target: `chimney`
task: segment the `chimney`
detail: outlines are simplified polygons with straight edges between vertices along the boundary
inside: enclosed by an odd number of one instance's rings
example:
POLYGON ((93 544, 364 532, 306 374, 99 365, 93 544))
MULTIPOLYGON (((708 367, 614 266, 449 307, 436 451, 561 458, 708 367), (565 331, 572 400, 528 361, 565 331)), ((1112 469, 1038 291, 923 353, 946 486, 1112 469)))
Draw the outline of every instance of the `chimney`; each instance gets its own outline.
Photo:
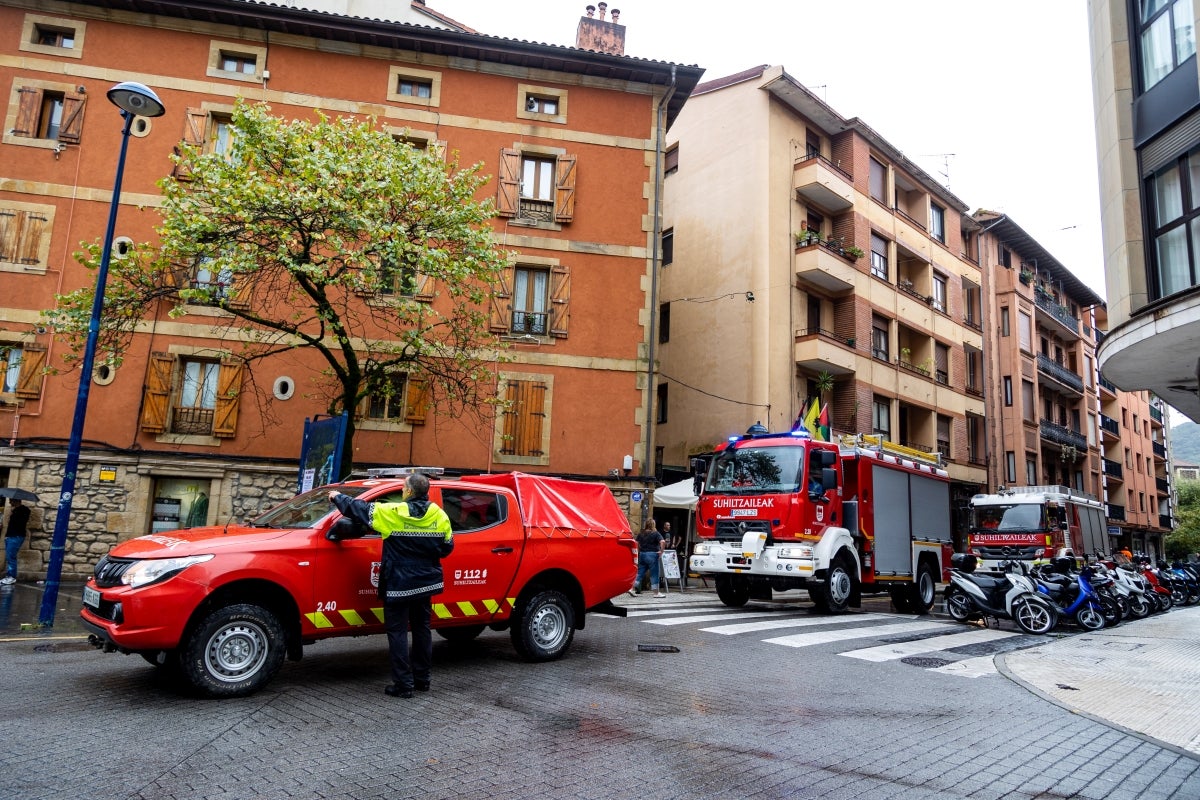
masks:
POLYGON ((590 50, 615 55, 624 55, 625 41, 625 26, 618 24, 620 9, 613 9, 611 22, 604 19, 608 8, 606 2, 598 2, 599 16, 594 16, 598 6, 588 5, 586 9, 586 17, 581 17, 577 31, 576 48, 590 50))

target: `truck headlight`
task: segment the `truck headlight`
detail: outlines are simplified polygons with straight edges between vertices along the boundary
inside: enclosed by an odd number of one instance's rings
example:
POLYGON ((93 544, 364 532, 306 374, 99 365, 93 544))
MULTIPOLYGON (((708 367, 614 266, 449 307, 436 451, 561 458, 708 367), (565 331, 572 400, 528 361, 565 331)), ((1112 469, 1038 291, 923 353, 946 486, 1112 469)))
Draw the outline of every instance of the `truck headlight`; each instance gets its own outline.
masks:
POLYGON ((785 559, 804 559, 811 560, 814 556, 814 547, 811 545, 800 545, 780 548, 777 552, 777 557, 785 559))
POLYGON ((710 545, 706 543, 697 543, 693 549, 693 555, 710 555, 710 545))
POLYGON ((193 565, 209 561, 213 558, 214 554, 207 554, 194 556, 144 560, 136 562, 123 573, 120 580, 124 584, 134 588, 165 580, 193 565))

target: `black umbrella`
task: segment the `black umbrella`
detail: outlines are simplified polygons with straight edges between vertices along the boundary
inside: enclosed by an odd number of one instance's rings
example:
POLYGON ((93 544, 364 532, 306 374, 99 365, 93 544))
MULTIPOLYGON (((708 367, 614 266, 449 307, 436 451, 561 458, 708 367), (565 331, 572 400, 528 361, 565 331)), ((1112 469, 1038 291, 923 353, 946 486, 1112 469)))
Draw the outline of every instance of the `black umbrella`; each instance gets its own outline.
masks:
POLYGON ((13 487, 0 487, 0 497, 5 497, 20 500, 23 502, 39 502, 39 497, 33 492, 19 488, 13 487))

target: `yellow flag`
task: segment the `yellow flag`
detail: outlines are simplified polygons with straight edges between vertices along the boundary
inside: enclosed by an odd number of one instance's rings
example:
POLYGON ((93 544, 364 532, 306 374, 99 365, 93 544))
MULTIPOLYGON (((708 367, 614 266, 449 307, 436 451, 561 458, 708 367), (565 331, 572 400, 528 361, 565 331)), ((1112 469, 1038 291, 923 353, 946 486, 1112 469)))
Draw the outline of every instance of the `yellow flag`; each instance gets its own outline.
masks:
POLYGON ((804 418, 804 425, 814 440, 820 440, 821 438, 819 429, 817 427, 817 421, 820 411, 818 399, 814 398, 804 418))

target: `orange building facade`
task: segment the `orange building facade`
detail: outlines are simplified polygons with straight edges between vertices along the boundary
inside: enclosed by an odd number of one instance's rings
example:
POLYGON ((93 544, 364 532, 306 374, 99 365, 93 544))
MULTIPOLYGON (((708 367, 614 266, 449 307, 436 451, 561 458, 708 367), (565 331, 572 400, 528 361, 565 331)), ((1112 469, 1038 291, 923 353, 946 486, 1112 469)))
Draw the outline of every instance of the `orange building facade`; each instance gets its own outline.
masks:
MULTIPOLYGON (((625 28, 603 20, 582 19, 576 48, 490 38, 441 17, 417 24, 366 20, 265 5, 197 2, 170 11, 158 3, 0 1, 0 85, 8 95, 0 149, 0 344, 4 381, 0 398, 0 483, 40 492, 31 545, 22 556, 21 575, 43 572, 80 375, 47 373, 67 351, 40 317, 59 295, 95 281, 71 256, 81 243, 103 237, 120 140, 121 118, 104 93, 121 80, 144 82, 164 101, 165 116, 134 121, 116 231, 118 242, 153 240, 160 198, 155 182, 171 172, 171 151, 184 140, 214 151, 228 146, 230 112, 237 98, 266 103, 282 117, 367 116, 410 144, 456 151, 463 164, 481 162, 492 179, 480 193, 496 202, 494 241, 513 255, 489 308, 502 410, 450 420, 422 402, 419 382, 401 380, 397 393, 357 408, 354 463, 360 466, 430 464, 461 472, 515 470, 608 479, 635 520, 644 512, 636 492, 649 487, 650 327, 662 142, 669 127, 702 71, 614 53, 625 28)), ((302 349, 249 366, 239 362, 215 308, 197 306, 172 319, 167 304, 150 309, 122 364, 93 373, 82 460, 63 577, 84 575, 115 540, 157 531, 247 517, 295 492, 303 424, 327 410, 316 355, 302 349)), ((436 285, 419 285, 414 292, 424 302, 444 302, 436 285)))

